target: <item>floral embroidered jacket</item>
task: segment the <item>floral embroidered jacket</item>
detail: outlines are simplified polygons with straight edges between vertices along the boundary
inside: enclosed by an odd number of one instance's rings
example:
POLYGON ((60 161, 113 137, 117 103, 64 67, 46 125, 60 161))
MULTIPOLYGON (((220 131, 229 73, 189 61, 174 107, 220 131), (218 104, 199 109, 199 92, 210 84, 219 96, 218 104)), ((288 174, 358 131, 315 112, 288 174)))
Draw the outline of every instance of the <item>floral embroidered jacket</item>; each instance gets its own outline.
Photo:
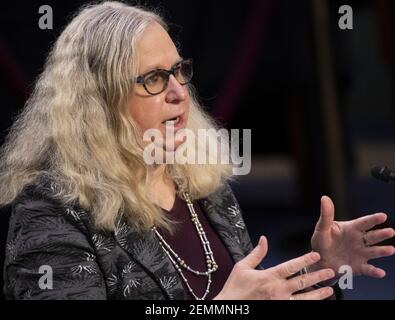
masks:
MULTIPOLYGON (((39 183, 24 189, 13 205, 9 226, 4 269, 4 292, 7 299, 186 299, 186 295, 179 275, 160 245, 153 232, 139 233, 124 221, 120 222, 115 232, 96 231, 89 213, 75 206, 66 206, 52 196, 56 187, 55 183, 44 179, 39 183), (50 271, 53 280, 51 289, 47 280, 50 271)), ((253 249, 239 206, 230 187, 227 185, 206 198, 199 200, 202 209, 229 251, 234 261, 239 261, 253 249)))

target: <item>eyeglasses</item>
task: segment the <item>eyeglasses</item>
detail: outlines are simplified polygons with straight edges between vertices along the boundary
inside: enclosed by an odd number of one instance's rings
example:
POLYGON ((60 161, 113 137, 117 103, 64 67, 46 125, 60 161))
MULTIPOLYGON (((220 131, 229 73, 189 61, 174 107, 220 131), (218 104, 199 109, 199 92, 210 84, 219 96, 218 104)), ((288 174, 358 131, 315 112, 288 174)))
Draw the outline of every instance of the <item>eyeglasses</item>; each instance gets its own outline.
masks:
POLYGON ((156 95, 161 93, 167 89, 170 75, 173 75, 181 85, 185 85, 191 81, 193 74, 193 59, 187 59, 179 62, 172 66, 171 70, 159 69, 153 70, 145 74, 136 77, 135 83, 142 84, 145 90, 151 95, 156 95))

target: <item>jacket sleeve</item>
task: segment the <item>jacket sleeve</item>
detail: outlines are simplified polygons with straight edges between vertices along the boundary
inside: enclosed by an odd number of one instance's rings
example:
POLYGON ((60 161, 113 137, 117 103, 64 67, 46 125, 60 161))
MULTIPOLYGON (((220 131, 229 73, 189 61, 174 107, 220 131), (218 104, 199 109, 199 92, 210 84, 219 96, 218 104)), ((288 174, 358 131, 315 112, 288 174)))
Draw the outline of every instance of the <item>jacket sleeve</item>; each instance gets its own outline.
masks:
POLYGON ((14 205, 12 214, 10 219, 4 269, 4 292, 7 299, 106 299, 106 288, 103 276, 97 263, 95 252, 87 234, 82 231, 64 212, 65 208, 55 203, 41 199, 29 199, 14 205))
POLYGON ((227 191, 230 201, 233 205, 230 207, 233 209, 233 213, 231 217, 233 221, 232 221, 234 226, 237 231, 239 236, 240 242, 242 246, 244 254, 247 255, 252 251, 254 247, 253 247, 249 233, 243 217, 243 214, 239 204, 233 192, 233 191, 229 185, 227 185, 227 191))

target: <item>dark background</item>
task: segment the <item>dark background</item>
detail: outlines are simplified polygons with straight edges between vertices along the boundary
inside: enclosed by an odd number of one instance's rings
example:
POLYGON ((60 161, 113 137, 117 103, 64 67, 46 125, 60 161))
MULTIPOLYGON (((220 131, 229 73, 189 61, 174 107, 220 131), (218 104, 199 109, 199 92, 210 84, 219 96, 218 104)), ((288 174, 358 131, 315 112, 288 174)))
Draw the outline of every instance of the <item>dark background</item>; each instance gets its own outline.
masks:
MULTIPOLYGON (((226 128, 252 129, 252 169, 249 175, 241 177, 233 186, 243 211, 254 245, 261 233, 269 237, 269 254, 262 264, 267 267, 292 258, 309 250, 309 240, 319 213, 319 198, 324 194, 331 196, 337 208, 337 219, 350 219, 364 214, 382 211, 389 213, 390 220, 386 225, 395 226, 395 186, 373 180, 369 174, 371 166, 384 164, 395 169, 395 2, 390 0, 366 1, 285 0, 171 1, 131 1, 159 9, 170 26, 170 33, 181 46, 183 56, 195 58, 194 83, 207 110, 226 128), (338 28, 338 8, 344 4, 351 5, 354 11, 354 30, 343 31, 338 28)), ((37 76, 42 70, 47 53, 71 15, 84 1, 11 1, 2 4, 0 14, 0 143, 2 143, 9 127, 31 91, 37 76), (42 30, 38 27, 39 7, 45 4, 53 8, 53 30, 42 30)), ((395 256, 377 261, 377 265, 386 269, 388 276, 383 280, 360 278, 354 279, 354 290, 345 290, 345 297, 352 299, 395 299, 395 256)), ((0 222, 1 252, 3 256, 7 229, 8 208, 4 208, 0 222)))

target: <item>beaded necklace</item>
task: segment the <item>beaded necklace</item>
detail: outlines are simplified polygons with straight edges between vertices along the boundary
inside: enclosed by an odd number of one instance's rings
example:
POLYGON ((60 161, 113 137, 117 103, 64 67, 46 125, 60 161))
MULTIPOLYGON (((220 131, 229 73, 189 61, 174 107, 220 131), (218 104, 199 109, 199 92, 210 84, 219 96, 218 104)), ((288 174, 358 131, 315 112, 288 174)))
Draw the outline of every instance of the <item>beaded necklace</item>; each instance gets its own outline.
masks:
POLYGON ((207 270, 205 271, 201 271, 195 270, 186 264, 164 239, 158 231, 155 226, 152 229, 155 233, 159 240, 161 246, 173 264, 183 280, 192 296, 197 300, 204 300, 209 292, 212 281, 211 278, 211 273, 215 272, 219 268, 215 260, 208 240, 202 226, 194 209, 190 196, 187 192, 183 192, 182 194, 190 213, 192 222, 195 226, 197 232, 199 236, 205 254, 207 270), (206 290, 202 297, 197 297, 195 293, 194 293, 182 271, 181 267, 188 271, 200 276, 207 276, 207 285, 206 290))

